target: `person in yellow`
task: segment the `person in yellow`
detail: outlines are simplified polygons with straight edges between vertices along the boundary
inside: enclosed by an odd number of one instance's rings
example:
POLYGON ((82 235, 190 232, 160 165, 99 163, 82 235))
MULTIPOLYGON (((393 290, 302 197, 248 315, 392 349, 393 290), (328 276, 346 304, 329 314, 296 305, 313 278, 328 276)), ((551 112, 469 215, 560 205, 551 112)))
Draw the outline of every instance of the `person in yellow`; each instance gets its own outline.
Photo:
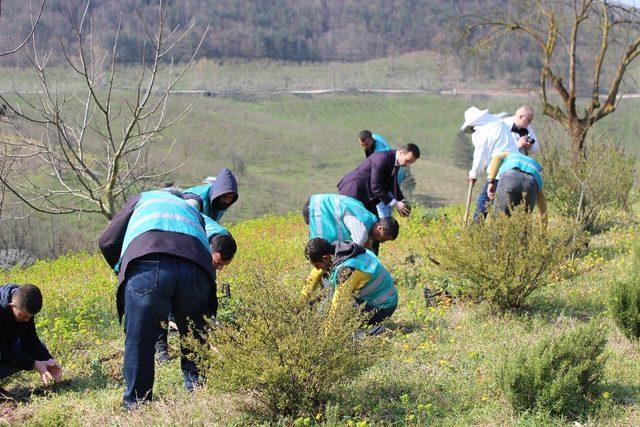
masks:
POLYGON ((534 159, 518 152, 503 152, 493 157, 488 170, 488 184, 487 195, 491 201, 495 199, 495 206, 497 211, 510 215, 510 207, 519 205, 524 201, 529 212, 538 207, 541 225, 545 228, 547 221, 547 205, 545 196, 543 191, 542 166, 534 159))
POLYGON ((358 305, 362 306, 362 310, 371 314, 367 324, 374 325, 391 316, 397 307, 398 299, 397 289, 391 275, 372 252, 351 241, 338 241, 333 244, 322 238, 313 238, 307 244, 305 250, 305 256, 315 268, 314 273, 309 278, 302 292, 303 299, 310 301, 321 286, 322 278, 327 274, 330 289, 334 291, 331 297, 332 310, 344 299, 353 297, 358 305))

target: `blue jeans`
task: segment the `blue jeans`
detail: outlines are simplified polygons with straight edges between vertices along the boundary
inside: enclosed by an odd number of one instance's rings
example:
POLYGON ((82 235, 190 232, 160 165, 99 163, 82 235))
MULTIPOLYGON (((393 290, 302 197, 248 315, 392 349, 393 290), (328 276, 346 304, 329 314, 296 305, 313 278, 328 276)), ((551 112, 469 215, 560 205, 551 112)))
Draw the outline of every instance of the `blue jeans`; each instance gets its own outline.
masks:
POLYGON ((519 205, 524 202, 526 206, 527 211, 531 212, 535 207, 538 190, 538 186, 534 176, 516 169, 512 169, 503 173, 496 189, 496 210, 510 216, 510 207, 514 207, 519 205))
POLYGON ((478 222, 482 219, 485 219, 487 215, 488 207, 491 202, 487 195, 488 186, 489 184, 488 180, 485 180, 485 182, 480 193, 477 198, 476 203, 476 208, 473 217, 473 222, 478 222))
POLYGON ((363 312, 372 314, 367 323, 367 325, 374 325, 380 323, 384 320, 391 316, 396 310, 397 306, 386 308, 376 308, 367 304, 365 304, 363 308, 363 312))
MULTIPOLYGON (((130 407, 141 401, 152 399, 152 391, 154 380, 154 362, 155 344, 160 332, 162 322, 166 320, 171 311, 175 317, 176 324, 181 337, 188 333, 191 325, 198 338, 206 325, 205 315, 207 315, 212 302, 214 286, 207 271, 191 261, 177 257, 161 254, 152 254, 130 262, 123 285, 125 289, 125 334, 124 375, 126 386, 123 401, 125 407, 130 407)), ((199 380, 198 372, 194 363, 188 359, 188 352, 182 347, 181 367, 186 387, 190 391, 199 380)))

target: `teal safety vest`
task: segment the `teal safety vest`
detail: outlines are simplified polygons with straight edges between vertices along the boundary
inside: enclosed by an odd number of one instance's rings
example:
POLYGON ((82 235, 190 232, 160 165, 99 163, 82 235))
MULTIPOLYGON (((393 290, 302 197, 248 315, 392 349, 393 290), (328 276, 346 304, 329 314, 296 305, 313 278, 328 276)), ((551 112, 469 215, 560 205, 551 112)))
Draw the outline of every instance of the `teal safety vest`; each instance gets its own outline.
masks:
POLYGON ((335 289, 337 285, 337 279, 340 268, 349 267, 362 271, 371 275, 370 279, 355 295, 357 303, 365 303, 375 308, 383 309, 397 306, 398 300, 398 296, 396 287, 390 274, 371 251, 366 250, 366 252, 346 260, 332 269, 330 276, 330 284, 335 289))
POLYGON ((515 153, 509 153, 503 161, 496 178, 499 180, 503 173, 509 170, 518 169, 523 172, 530 174, 536 179, 539 191, 543 189, 542 170, 542 166, 534 159, 523 154, 514 152, 515 153))
POLYGON ((309 204, 309 238, 320 237, 332 243, 339 240, 352 240, 351 234, 344 223, 344 216, 348 213, 355 217, 363 223, 368 233, 372 226, 376 223, 378 219, 375 215, 368 211, 360 201, 347 196, 332 194, 320 194, 311 196, 309 204))
POLYGON ((120 259, 114 270, 118 273, 122 258, 128 247, 136 237, 148 231, 164 231, 184 234, 196 237, 209 252, 210 250, 201 214, 193 207, 189 205, 182 199, 166 191, 158 190, 141 193, 140 198, 135 207, 128 224, 121 250, 120 259))
POLYGON ((203 215, 205 223, 205 230, 208 242, 216 235, 221 234, 230 235, 227 229, 223 226, 209 217, 203 215))
MULTIPOLYGON (((375 142, 374 152, 386 151, 391 150, 391 146, 382 135, 378 134, 371 134, 375 142)), ((404 180, 405 178, 405 168, 401 166, 398 170, 398 174, 397 181, 399 186, 404 180)))
POLYGON ((212 209, 209 198, 209 192, 212 184, 209 183, 187 189, 183 193, 189 193, 194 194, 200 197, 202 201, 202 214, 216 221, 220 221, 226 209, 220 210, 212 209))

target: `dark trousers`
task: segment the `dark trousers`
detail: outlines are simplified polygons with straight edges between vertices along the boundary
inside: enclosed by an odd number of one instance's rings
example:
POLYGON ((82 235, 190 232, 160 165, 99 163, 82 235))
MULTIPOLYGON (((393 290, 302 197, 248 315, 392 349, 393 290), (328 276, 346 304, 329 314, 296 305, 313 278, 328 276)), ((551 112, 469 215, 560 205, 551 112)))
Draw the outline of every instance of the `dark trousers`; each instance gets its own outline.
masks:
POLYGON ((538 186, 534 176, 516 169, 512 169, 503 173, 496 189, 496 210, 510 216, 510 208, 519 205, 524 202, 528 212, 531 212, 535 206, 538 190, 538 186))
POLYGON ((368 319, 367 325, 374 325, 380 323, 384 320, 391 316, 396 310, 397 306, 386 308, 376 308, 369 305, 365 304, 362 310, 366 313, 372 313, 372 316, 368 319))
POLYGON ((309 209, 310 199, 311 198, 307 199, 301 210, 305 224, 309 225, 309 220, 310 222, 309 215, 309 209))
MULTIPOLYGON (((162 323, 172 311, 181 336, 187 335, 191 324, 197 337, 206 325, 205 316, 211 306, 213 287, 210 275, 201 267, 186 259, 160 254, 153 254, 133 261, 128 266, 124 283, 125 291, 125 332, 124 377, 127 384, 123 399, 124 406, 130 407, 141 401, 151 399, 154 380, 154 362, 155 344, 160 332, 162 323)), ((192 389, 199 378, 196 366, 188 357, 188 353, 183 347, 182 352, 181 365, 186 389, 192 389)))
POLYGON ((155 345, 157 351, 168 351, 168 340, 169 324, 168 326, 169 321, 176 322, 174 317, 171 313, 168 318, 163 321, 161 326, 161 330, 155 345))
POLYGON ((485 182, 480 193, 477 198, 476 203, 476 208, 474 212, 473 219, 476 223, 486 218, 489 204, 492 203, 488 197, 487 192, 489 183, 486 179, 485 182))
POLYGON ((7 364, 3 363, 0 363, 0 380, 2 380, 9 377, 19 371, 18 370, 18 369, 12 365, 7 364))

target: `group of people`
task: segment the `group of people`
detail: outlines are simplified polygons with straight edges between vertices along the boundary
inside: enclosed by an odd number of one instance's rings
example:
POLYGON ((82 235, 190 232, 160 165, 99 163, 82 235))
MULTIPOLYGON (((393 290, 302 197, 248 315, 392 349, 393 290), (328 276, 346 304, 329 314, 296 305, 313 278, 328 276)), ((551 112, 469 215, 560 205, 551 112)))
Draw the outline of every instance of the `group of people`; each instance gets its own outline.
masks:
MULTIPOLYGON (((216 178, 184 191, 173 187, 143 192, 129 199, 121 211, 115 215, 99 238, 99 249, 118 277, 116 297, 118 315, 125 328, 124 375, 126 386, 122 405, 128 409, 152 398, 154 378, 154 356, 160 363, 168 359, 167 326, 172 321, 181 336, 191 331, 201 340, 209 317, 215 317, 217 312, 216 273, 232 262, 237 250, 236 240, 220 222, 226 210, 238 200, 238 183, 232 172, 225 167, 216 178)), ((394 209, 402 218, 411 215, 411 208, 400 188, 408 167, 421 157, 419 147, 411 143, 394 150, 381 135, 364 130, 357 137, 365 158, 337 183, 337 194, 313 194, 303 206, 302 213, 309 230, 309 240, 303 252, 313 268, 301 291, 303 302, 321 301, 320 307, 330 312, 342 301, 349 300, 358 305, 367 316, 368 333, 380 332, 379 323, 393 314, 398 304, 398 292, 391 274, 378 258, 381 243, 396 239, 399 233, 399 224, 392 214, 394 209)), ((462 129, 470 133, 475 147, 473 164, 468 178, 472 186, 485 171, 489 175, 478 198, 474 220, 479 221, 487 215, 488 204, 495 200, 497 209, 509 213, 510 206, 524 202, 529 210, 537 204, 546 212, 542 187, 541 166, 530 156, 540 149, 530 125, 533 119, 533 109, 522 105, 512 117, 497 116, 473 107, 466 111, 462 129)), ((46 384, 60 379, 62 370, 36 333, 34 317, 42 308, 42 294, 35 285, 0 285, 0 380, 20 370, 36 370, 46 384)), ((186 389, 193 390, 202 380, 187 348, 181 348, 181 368, 186 389)))

